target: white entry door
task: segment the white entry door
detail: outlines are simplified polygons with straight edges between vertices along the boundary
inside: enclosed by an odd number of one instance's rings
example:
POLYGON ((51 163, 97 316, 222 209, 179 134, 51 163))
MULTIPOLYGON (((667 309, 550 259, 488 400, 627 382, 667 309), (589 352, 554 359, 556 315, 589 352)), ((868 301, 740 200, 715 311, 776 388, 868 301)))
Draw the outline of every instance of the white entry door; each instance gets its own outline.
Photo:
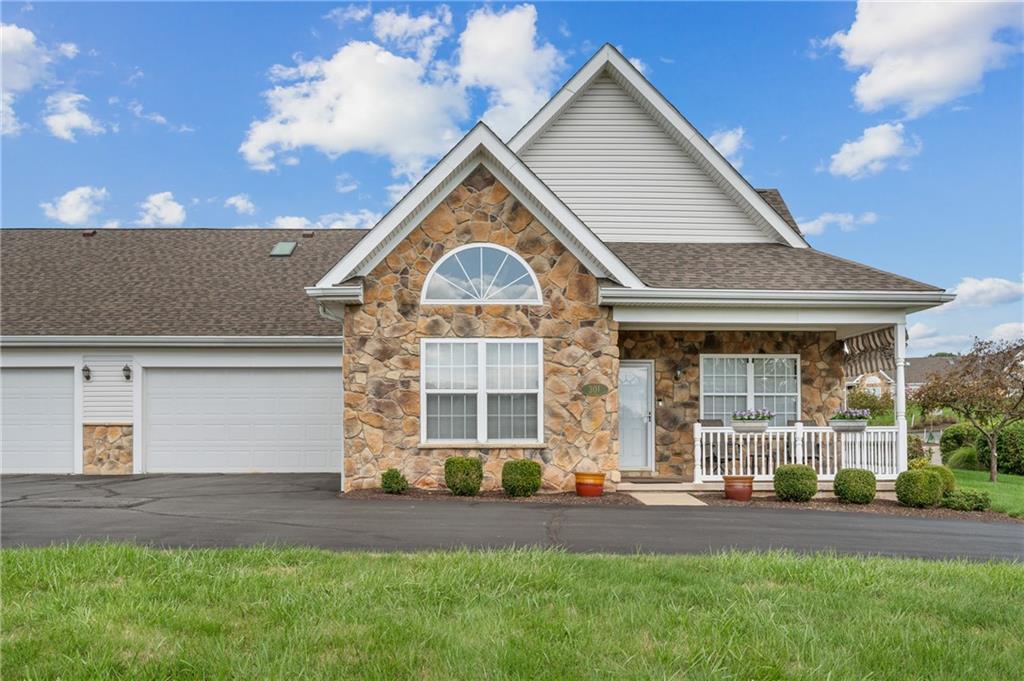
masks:
POLYGON ((340 472, 342 457, 342 376, 340 368, 170 368, 146 369, 143 381, 144 405, 144 465, 147 472, 173 473, 340 472))
POLYGON ((620 411, 619 417, 620 429, 620 456, 619 469, 624 470, 651 470, 653 466, 654 417, 653 404, 653 362, 646 360, 640 361, 634 360, 620 362, 619 381, 620 411))
POLYGON ((74 371, 70 368, 4 368, 0 374, 0 417, 0 472, 5 474, 26 473, 74 473, 74 416, 73 407, 74 371))

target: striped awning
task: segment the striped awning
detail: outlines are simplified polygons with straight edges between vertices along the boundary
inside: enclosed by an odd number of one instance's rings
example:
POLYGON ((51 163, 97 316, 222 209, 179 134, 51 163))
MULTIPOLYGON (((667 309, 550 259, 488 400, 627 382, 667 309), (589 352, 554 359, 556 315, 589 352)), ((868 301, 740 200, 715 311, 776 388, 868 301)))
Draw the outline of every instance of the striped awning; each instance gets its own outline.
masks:
POLYGON ((895 328, 891 326, 871 332, 851 337, 845 340, 846 357, 844 364, 844 371, 847 378, 877 371, 884 371, 895 377, 895 328))

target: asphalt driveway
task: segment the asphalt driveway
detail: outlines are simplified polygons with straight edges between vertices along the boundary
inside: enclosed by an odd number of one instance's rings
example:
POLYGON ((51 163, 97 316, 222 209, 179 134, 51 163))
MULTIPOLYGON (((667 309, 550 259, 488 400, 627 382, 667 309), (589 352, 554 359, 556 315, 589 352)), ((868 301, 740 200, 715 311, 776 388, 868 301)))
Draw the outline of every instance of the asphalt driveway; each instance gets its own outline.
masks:
POLYGON ((133 541, 161 547, 216 547, 274 544, 306 545, 334 549, 413 550, 471 547, 544 546, 584 552, 698 553, 732 548, 762 550, 781 548, 804 552, 828 550, 843 553, 949 558, 1024 560, 1024 525, 916 518, 860 513, 709 507, 661 507, 567 506, 490 503, 466 501, 361 500, 337 498, 338 476, 327 474, 265 474, 261 475, 162 475, 119 477, 7 476, 0 479, 0 540, 5 548, 88 540, 133 541))

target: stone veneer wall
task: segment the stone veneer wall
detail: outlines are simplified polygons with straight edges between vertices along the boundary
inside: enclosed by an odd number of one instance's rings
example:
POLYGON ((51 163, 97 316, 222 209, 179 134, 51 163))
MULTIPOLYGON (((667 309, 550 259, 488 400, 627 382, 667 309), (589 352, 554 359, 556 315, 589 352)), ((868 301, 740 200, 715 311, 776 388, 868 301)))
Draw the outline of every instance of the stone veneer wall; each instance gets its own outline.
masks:
POLYGON ((85 425, 83 429, 83 473, 88 475, 103 474, 117 475, 122 474, 131 474, 133 469, 133 425, 85 425))
POLYGON ((611 472, 609 486, 617 479, 618 445, 618 335, 609 309, 597 306, 597 280, 578 261, 492 174, 480 165, 364 279, 364 304, 347 308, 344 325, 343 367, 345 398, 345 489, 379 487, 381 472, 391 467, 399 468, 415 487, 435 488, 443 485, 443 462, 449 455, 480 456, 485 464, 484 489, 499 488, 501 464, 512 458, 533 458, 542 462, 544 488, 551 490, 571 489, 574 470, 611 472), (420 339, 426 337, 519 337, 544 339, 544 449, 436 449, 420 447, 420 339), (454 248, 472 242, 496 243, 514 250, 533 268, 541 285, 544 305, 420 306, 420 294, 427 273, 440 258, 454 248), (580 385, 599 382, 610 387, 606 396, 582 396, 580 385))
POLYGON ((655 470, 658 475, 678 476, 693 480, 693 423, 700 418, 700 385, 699 354, 800 354, 802 419, 812 419, 823 427, 831 415, 843 406, 844 384, 842 346, 831 332, 677 331, 642 331, 624 330, 620 332, 621 359, 655 359, 655 400, 661 399, 664 404, 655 411, 655 470), (674 376, 677 368, 682 369, 682 376, 677 382, 674 376))

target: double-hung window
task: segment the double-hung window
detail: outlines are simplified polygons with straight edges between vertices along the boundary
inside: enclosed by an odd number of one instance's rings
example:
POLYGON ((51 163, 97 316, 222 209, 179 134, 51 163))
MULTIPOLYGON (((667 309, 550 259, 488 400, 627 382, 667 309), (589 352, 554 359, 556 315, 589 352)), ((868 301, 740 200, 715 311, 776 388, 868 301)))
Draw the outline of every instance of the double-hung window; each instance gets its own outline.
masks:
POLYGON ((427 443, 449 442, 484 443, 517 442, 538 443, 542 440, 543 380, 542 343, 541 339, 421 339, 421 439, 427 443))
POLYGON ((733 412, 748 409, 768 409, 775 413, 771 426, 784 426, 800 418, 800 392, 799 357, 795 355, 701 355, 701 413, 703 419, 721 419, 726 425, 731 424, 733 412))

